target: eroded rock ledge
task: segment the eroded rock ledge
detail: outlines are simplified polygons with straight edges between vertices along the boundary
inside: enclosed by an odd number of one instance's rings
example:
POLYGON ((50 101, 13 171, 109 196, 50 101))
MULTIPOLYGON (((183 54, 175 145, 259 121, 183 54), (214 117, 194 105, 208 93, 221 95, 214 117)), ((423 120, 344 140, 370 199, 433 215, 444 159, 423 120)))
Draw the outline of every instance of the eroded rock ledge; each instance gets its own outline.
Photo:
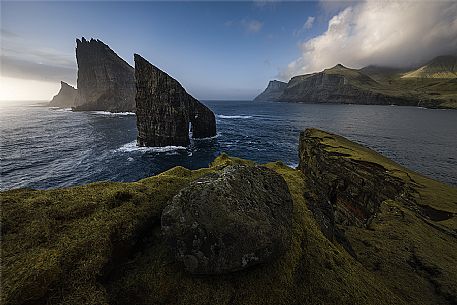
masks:
POLYGON ((409 303, 436 304, 457 304, 457 287, 453 283, 457 282, 457 268, 455 264, 457 260, 457 189, 427 178, 409 170, 373 151, 337 135, 315 129, 308 129, 300 134, 299 160, 299 168, 304 175, 307 186, 305 192, 307 203, 321 230, 328 239, 339 243, 357 260, 379 277, 387 286, 405 296, 405 301, 409 303))
POLYGON ((186 146, 190 143, 189 136, 189 127, 191 124, 192 138, 204 138, 216 136, 216 123, 214 114, 211 110, 187 93, 180 83, 161 70, 151 64, 139 55, 134 54, 135 65, 136 91, 136 106, 138 137, 138 144, 141 146, 186 146))

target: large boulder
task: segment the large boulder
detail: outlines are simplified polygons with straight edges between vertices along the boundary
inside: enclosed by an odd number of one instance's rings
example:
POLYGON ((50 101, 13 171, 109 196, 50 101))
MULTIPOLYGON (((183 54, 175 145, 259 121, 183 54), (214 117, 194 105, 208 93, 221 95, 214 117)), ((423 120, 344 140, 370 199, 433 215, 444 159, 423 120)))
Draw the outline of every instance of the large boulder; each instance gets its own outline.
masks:
POLYGON ((235 165, 227 167, 220 172, 208 175, 192 183, 176 195, 162 213, 161 225, 163 236, 170 245, 178 261, 182 261, 189 272, 195 274, 218 274, 236 271, 273 259, 286 251, 290 243, 293 205, 287 184, 281 176, 272 170, 261 166, 250 166, 235 165))

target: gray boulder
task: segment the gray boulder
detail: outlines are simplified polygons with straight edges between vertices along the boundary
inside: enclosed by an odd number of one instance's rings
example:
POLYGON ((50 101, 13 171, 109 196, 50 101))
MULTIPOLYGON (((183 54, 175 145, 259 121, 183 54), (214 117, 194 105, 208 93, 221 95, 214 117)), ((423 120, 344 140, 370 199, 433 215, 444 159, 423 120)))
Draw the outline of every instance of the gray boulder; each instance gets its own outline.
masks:
POLYGON ((164 238, 170 245, 177 260, 182 261, 186 269, 192 274, 218 274, 232 272, 265 262, 279 256, 287 250, 291 239, 291 226, 293 206, 292 199, 285 180, 273 170, 259 166, 251 167, 239 165, 229 166, 217 173, 205 176, 192 183, 176 195, 162 213, 161 226, 164 238))

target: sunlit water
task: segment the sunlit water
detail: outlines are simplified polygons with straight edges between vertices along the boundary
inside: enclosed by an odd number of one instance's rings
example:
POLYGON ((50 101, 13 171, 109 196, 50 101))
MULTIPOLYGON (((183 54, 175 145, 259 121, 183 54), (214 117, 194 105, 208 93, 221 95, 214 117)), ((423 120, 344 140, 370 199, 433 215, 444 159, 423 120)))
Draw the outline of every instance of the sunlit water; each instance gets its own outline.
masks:
POLYGON ((101 180, 132 181, 153 175, 178 165, 193 169, 207 166, 220 152, 265 163, 270 161, 281 160, 294 167, 298 162, 298 142, 299 132, 308 127, 314 127, 337 133, 372 148, 403 165, 426 175, 457 186, 457 111, 447 110, 434 110, 411 107, 340 105, 264 103, 245 101, 209 101, 204 102, 217 114, 218 137, 212 139, 193 141, 188 148, 140 148, 136 146, 136 116, 130 113, 114 114, 99 112, 73 112, 66 110, 33 106, 34 102, 0 105, 1 176, 0 189, 25 187, 42 189, 78 185, 101 180))

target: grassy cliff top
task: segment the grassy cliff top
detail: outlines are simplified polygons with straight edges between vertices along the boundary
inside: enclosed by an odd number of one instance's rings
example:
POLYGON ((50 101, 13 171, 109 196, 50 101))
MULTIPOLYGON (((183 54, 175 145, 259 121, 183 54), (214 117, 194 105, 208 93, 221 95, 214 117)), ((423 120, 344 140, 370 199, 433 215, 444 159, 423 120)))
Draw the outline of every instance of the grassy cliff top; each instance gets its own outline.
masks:
POLYGON ((287 182, 294 201, 292 248, 282 257, 271 263, 241 272, 220 276, 194 277, 184 272, 182 266, 174 261, 160 236, 160 214, 165 205, 180 189, 201 176, 219 170, 229 164, 240 163, 253 166, 253 162, 221 155, 213 163, 211 167, 193 171, 180 167, 176 167, 159 175, 131 183, 100 182, 78 187, 43 191, 26 189, 14 190, 1 193, 2 213, 2 304, 247 304, 350 304, 401 304, 401 300, 382 284, 377 281, 362 265, 350 257, 342 247, 327 240, 318 229, 303 197, 304 182, 301 172, 278 162, 265 165, 280 173, 287 182))
MULTIPOLYGON (((253 304, 430 304, 435 300, 452 303, 455 292, 452 284, 457 282, 457 248, 455 238, 449 232, 455 232, 455 216, 439 221, 418 217, 417 212, 395 200, 384 202, 377 217, 368 228, 346 227, 346 234, 356 254, 349 254, 340 244, 325 237, 317 224, 305 195, 311 188, 302 171, 285 166, 281 161, 264 165, 276 171, 286 180, 293 199, 293 233, 291 246, 285 255, 267 264, 235 273, 218 276, 190 276, 172 257, 160 234, 160 222, 161 212, 171 198, 191 182, 207 174, 218 171, 230 164, 243 164, 251 166, 256 163, 221 154, 208 168, 193 170, 176 167, 156 176, 129 183, 100 182, 76 187, 44 191, 25 189, 1 192, 2 275, 1 304, 253 304)), ((419 203, 454 213, 457 194, 455 189, 412 172, 368 149, 338 136, 313 129, 309 134, 328 152, 340 152, 331 157, 370 162, 383 167, 391 174, 411 184, 417 190, 419 203)))

